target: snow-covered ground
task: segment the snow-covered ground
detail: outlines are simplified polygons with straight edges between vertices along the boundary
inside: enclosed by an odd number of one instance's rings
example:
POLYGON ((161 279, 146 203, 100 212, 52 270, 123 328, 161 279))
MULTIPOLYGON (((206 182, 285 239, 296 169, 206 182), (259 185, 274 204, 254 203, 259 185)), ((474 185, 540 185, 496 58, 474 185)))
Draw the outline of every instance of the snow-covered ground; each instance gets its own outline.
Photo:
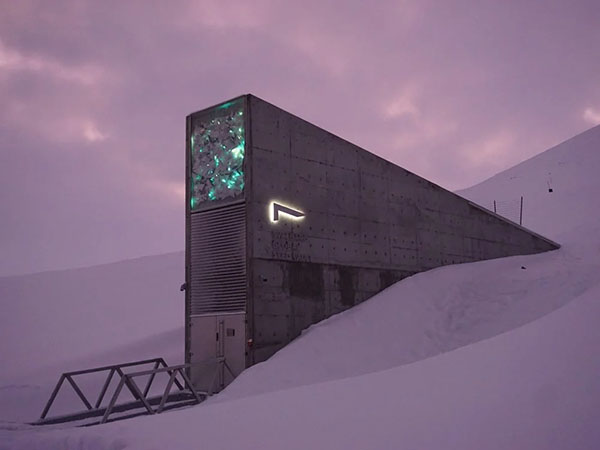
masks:
POLYGON ((564 245, 557 251, 440 268, 405 279, 361 305, 311 327, 302 336, 266 362, 249 369, 219 395, 199 406, 150 417, 142 417, 86 429, 28 427, 19 423, 35 419, 58 373, 66 368, 160 354, 175 358, 181 354, 182 297, 176 292, 182 275, 181 256, 176 254, 78 270, 0 279, 0 297, 24 303, 20 313, 0 316, 0 347, 3 366, 0 379, 0 448, 47 449, 148 449, 152 448, 345 449, 600 449, 600 235, 598 200, 600 188, 600 127, 596 127, 459 194, 487 206, 495 199, 524 198, 524 225, 564 245))

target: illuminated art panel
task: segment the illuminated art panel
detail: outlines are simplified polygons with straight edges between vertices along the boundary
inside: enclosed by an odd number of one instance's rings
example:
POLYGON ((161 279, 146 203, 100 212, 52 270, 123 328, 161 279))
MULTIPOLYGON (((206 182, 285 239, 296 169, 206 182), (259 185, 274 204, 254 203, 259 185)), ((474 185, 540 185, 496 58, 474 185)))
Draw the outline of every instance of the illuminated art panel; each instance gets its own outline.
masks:
POLYGON ((245 145, 245 138, 243 104, 242 99, 219 106, 207 116, 193 120, 190 141, 191 172, 190 189, 190 206, 192 210, 197 209, 203 203, 236 198, 242 195, 244 187, 244 173, 243 168, 245 145))

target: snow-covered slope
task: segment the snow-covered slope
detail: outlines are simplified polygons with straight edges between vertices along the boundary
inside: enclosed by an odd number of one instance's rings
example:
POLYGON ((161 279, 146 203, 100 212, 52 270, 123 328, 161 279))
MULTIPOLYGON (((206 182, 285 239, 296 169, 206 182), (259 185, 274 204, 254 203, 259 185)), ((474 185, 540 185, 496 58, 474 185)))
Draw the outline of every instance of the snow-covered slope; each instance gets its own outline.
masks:
MULTIPOLYGON (((184 260, 182 252, 165 255, 147 257, 110 264, 73 270, 55 271, 12 277, 0 277, 0 300, 2 307, 0 318, 0 422, 31 421, 37 418, 61 372, 131 360, 162 356, 173 364, 183 360, 183 334, 184 296, 178 290, 183 278, 184 260)), ((77 410, 82 406, 75 397, 71 403, 77 410)))
POLYGON ((148 257, 81 269, 44 272, 36 274, 12 277, 0 277, 0 296, 3 305, 3 313, 0 317, 0 355, 11 363, 0 375, 0 383, 6 379, 50 365, 60 364, 148 338, 154 334, 181 328, 184 306, 184 299, 178 288, 183 278, 183 253, 175 253, 167 255, 148 257))
POLYGON ((523 225, 564 245, 586 243, 586 233, 594 241, 600 228, 598 211, 600 188, 599 176, 600 162, 600 125, 599 125, 507 170, 502 172, 475 186, 456 193, 490 209, 494 200, 517 201, 522 195, 524 199, 523 216, 523 225))
MULTIPOLYGON (((460 194, 486 205, 493 199, 525 196, 524 225, 564 244, 560 251, 441 268, 403 280, 360 306, 314 326, 273 358, 246 371, 224 392, 199 407, 83 430, 32 430, 0 431, 0 440, 9 448, 205 448, 399 448, 572 449, 597 448, 600 437, 596 421, 600 410, 600 360, 597 356, 600 334, 597 322, 600 315, 600 234, 596 197, 600 190, 600 127, 595 128, 460 194)), ((130 317, 123 315, 114 318, 113 327, 122 326, 130 317)))

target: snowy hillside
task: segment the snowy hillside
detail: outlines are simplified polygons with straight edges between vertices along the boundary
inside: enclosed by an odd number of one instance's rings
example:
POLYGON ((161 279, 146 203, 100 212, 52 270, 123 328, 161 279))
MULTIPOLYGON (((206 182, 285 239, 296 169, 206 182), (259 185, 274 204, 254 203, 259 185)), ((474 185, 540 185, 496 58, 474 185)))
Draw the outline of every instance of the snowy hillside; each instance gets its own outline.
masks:
POLYGON ((566 141, 561 144, 491 178, 473 187, 456 193, 490 209, 494 199, 515 201, 524 196, 523 225, 564 245, 586 242, 582 233, 594 233, 600 230, 598 216, 598 197, 600 185, 598 178, 598 170, 600 166, 600 125, 566 141))
POLYGON ((0 372, 0 424, 18 421, 31 421, 37 418, 59 375, 65 371, 124 361, 160 356, 174 364, 183 360, 183 335, 184 297, 179 288, 183 278, 184 263, 183 252, 148 257, 81 269, 48 272, 14 277, 0 277, 0 299, 3 305, 10 303, 11 314, 0 314, 0 358, 2 365, 0 372))
MULTIPOLYGON (((225 391, 199 407, 86 429, 45 430, 18 425, 0 397, 4 426, 0 425, 0 448, 88 448, 235 448, 290 449, 323 448, 366 449, 379 448, 578 449, 597 448, 600 437, 597 421, 600 410, 600 359, 596 354, 600 343, 600 236, 599 215, 595 207, 600 189, 600 126, 569 140, 460 194, 486 206, 495 199, 525 197, 524 225, 564 245, 559 251, 440 268, 406 279, 357 307, 313 326, 273 358, 246 371, 225 391)), ((178 354, 181 350, 176 333, 163 340, 159 337, 181 325, 183 299, 160 287, 179 282, 181 258, 175 254, 152 259, 152 269, 145 272, 143 260, 113 270, 110 295, 104 295, 101 268, 82 269, 98 270, 95 299, 112 298, 106 310, 80 301, 79 290, 55 291, 52 298, 64 300, 44 306, 54 325, 31 332, 44 321, 24 314, 8 319, 2 316, 2 358, 6 365, 36 370, 36 343, 42 334, 53 337, 59 345, 46 345, 40 368, 53 361, 82 361, 124 355, 123 348, 138 342, 138 351, 178 354), (126 280, 133 280, 122 297, 115 294, 126 280), (24 343, 17 342, 20 328, 30 332, 24 343), (166 313, 162 302, 165 295, 173 309, 166 313), (91 335, 89 353, 81 336, 91 335), (148 284, 142 297, 135 286, 148 284), (135 266, 139 278, 127 276, 135 266), (151 340, 163 342, 163 348, 155 348, 151 340), (85 316, 92 318, 87 324, 80 321, 85 316)), ((49 277, 40 288, 28 290, 33 281, 15 278, 0 279, 1 297, 20 295, 19 300, 35 306, 49 289, 79 278, 64 272, 58 282, 49 273, 27 277, 49 277)), ((22 382, 15 371, 0 376, 0 396, 5 392, 32 405, 48 390, 46 371, 30 376, 36 390, 20 397, 15 386, 22 382)))

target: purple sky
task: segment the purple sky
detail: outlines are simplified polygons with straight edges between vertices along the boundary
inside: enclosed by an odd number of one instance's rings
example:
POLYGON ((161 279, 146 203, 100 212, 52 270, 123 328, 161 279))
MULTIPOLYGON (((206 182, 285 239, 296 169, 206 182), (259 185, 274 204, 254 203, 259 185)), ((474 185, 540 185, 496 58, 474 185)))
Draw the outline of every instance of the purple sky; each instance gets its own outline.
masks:
POLYGON ((600 3, 596 1, 439 1, 405 0, 385 2, 303 0, 295 2, 214 0, 193 2, 0 0, 0 269, 0 275, 85 265, 183 249, 185 115, 239 94, 252 93, 447 188, 458 189, 480 181, 600 122, 600 3))

